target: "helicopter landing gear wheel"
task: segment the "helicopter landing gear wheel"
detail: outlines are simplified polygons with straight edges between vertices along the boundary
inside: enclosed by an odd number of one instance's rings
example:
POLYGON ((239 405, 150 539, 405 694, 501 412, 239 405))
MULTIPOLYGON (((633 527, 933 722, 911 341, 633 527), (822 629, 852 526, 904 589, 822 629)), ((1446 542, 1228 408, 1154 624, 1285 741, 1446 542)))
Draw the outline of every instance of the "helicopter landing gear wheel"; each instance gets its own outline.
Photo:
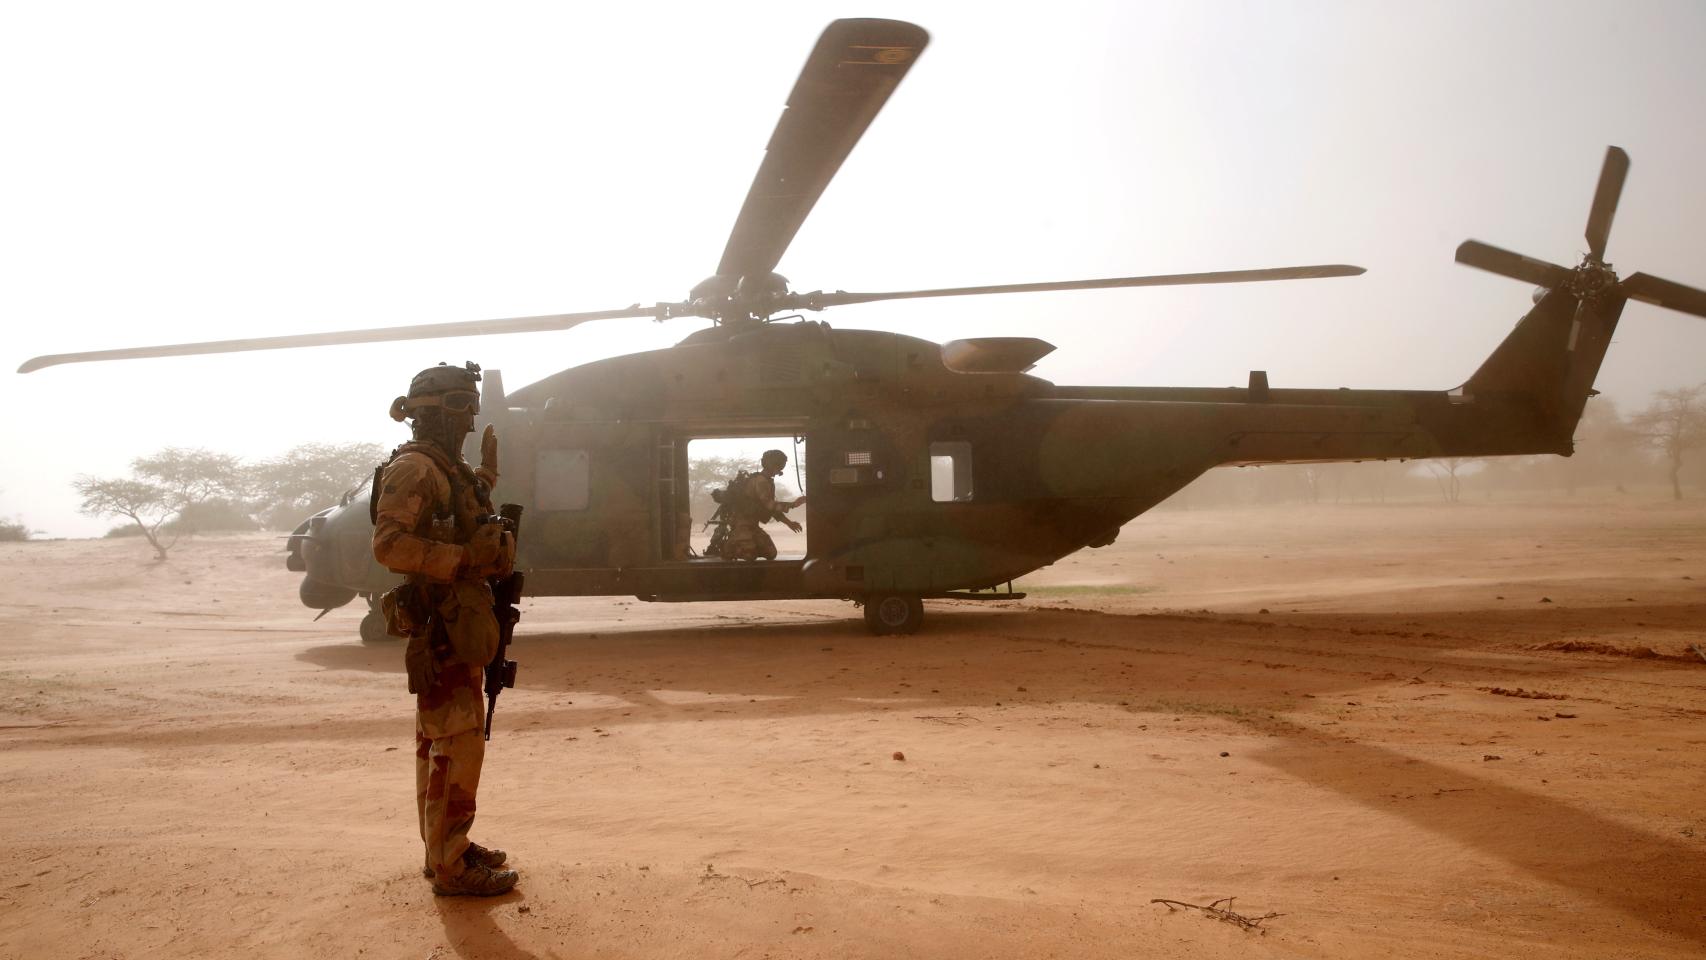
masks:
POLYGON ((901 635, 915 633, 923 622, 923 607, 920 599, 912 594, 871 594, 864 600, 864 616, 868 630, 875 635, 901 635))
POLYGON ((359 634, 363 643, 377 643, 390 642, 396 639, 389 634, 385 617, 374 600, 370 600, 368 609, 359 625, 359 634))

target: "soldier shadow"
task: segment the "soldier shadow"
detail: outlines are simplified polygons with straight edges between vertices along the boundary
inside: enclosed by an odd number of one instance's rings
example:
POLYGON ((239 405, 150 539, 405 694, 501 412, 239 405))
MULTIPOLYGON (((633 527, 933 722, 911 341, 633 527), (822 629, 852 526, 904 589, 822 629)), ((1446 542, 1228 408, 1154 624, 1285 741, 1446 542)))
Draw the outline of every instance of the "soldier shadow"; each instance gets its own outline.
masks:
POLYGON ((497 909, 526 901, 520 890, 502 896, 489 898, 453 897, 433 897, 446 938, 457 955, 468 960, 486 960, 491 957, 503 960, 537 960, 537 955, 521 948, 511 939, 492 915, 497 909))
POLYGON ((402 674, 404 670, 404 644, 401 640, 383 643, 365 643, 353 640, 310 648, 296 654, 296 659, 327 669, 340 670, 358 670, 374 672, 402 674))

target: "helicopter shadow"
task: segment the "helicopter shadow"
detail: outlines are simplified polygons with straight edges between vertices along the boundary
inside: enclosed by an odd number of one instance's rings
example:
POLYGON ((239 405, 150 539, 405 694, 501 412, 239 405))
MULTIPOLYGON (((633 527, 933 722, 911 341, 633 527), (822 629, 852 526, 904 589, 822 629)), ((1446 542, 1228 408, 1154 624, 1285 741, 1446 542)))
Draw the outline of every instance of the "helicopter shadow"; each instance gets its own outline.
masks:
MULTIPOLYGON (((1547 795, 1297 723, 1282 713, 1311 710, 1310 700, 1392 689, 1402 675, 1431 671, 1429 678, 1461 687, 1518 672, 1507 649, 1478 642, 1465 617, 1460 636, 1427 614, 1274 616, 1257 619, 1177 614, 1114 614, 1033 608, 1021 616, 990 610, 946 610, 922 635, 873 637, 857 621, 780 624, 737 623, 609 633, 553 632, 518 637, 524 687, 580 701, 569 709, 532 704, 506 713, 522 729, 579 728, 626 722, 676 722, 708 717, 807 716, 893 709, 937 713, 1061 702, 1229 719, 1267 740, 1252 758, 1302 783, 1323 787, 1363 807, 1381 811, 1691 943, 1706 944, 1706 852, 1547 795), (685 689, 711 698, 679 703, 660 694, 685 689), (1093 639, 1083 639, 1085 617, 1107 618, 1093 639), (1371 633, 1387 641, 1378 657, 1367 650, 1371 633)), ((328 668, 401 672, 401 649, 342 644, 305 650, 299 658, 328 668)), ((1601 631, 1622 615, 1611 608, 1562 623, 1540 622, 1532 635, 1565 640, 1601 631)), ((1575 662, 1558 657, 1528 667, 1561 683, 1606 673, 1606 661, 1575 662)), ((1683 624, 1699 612, 1698 604, 1646 609, 1652 619, 1683 624)), ((1532 622, 1532 615, 1511 613, 1509 624, 1532 622)), ((1685 670, 1692 667, 1659 663, 1644 668, 1685 670)))
POLYGON ((1706 851, 1640 830, 1557 799, 1412 757, 1378 745, 1328 738, 1293 722, 1268 720, 1255 727, 1271 740, 1251 757, 1277 771, 1334 792, 1366 808, 1393 814, 1432 834, 1449 838, 1466 848, 1493 857, 1530 876, 1565 889, 1694 944, 1706 944, 1706 851))

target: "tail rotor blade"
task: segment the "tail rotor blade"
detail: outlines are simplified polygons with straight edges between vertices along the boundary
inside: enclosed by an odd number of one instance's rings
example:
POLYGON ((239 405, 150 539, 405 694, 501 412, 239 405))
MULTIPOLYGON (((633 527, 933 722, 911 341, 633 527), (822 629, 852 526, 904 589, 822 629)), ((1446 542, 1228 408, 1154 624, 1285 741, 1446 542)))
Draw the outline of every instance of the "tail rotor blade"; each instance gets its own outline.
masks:
POLYGON ((1572 271, 1560 266, 1521 255, 1474 240, 1466 240, 1457 249, 1455 259, 1460 263, 1550 289, 1562 286, 1572 278, 1572 271))
POLYGON ((1627 153, 1617 146, 1610 146, 1607 151, 1593 201, 1585 233, 1593 259, 1603 261, 1610 230, 1630 163, 1627 153))
POLYGON ((1622 280, 1620 288, 1628 298, 1700 317, 1706 318, 1706 291, 1642 273, 1637 272, 1622 280))

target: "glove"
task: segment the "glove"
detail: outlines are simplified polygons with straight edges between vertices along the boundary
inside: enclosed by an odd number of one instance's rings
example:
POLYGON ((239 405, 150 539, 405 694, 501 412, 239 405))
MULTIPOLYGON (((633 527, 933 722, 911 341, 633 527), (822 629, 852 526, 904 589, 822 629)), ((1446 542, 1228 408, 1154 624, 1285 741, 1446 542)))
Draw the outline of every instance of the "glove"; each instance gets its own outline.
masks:
POLYGON ((488 424, 482 434, 480 449, 481 450, 480 465, 475 471, 476 476, 484 482, 489 490, 494 487, 499 476, 498 469, 498 451, 497 436, 493 425, 488 424))
POLYGON ((458 569, 458 579, 474 579, 495 576, 505 576, 513 570, 515 549, 514 537, 503 525, 495 523, 488 523, 477 526, 470 540, 464 547, 463 557, 458 569))
POLYGON ((801 531, 803 527, 799 523, 787 518, 783 518, 783 521, 792 531, 797 533, 801 531))

